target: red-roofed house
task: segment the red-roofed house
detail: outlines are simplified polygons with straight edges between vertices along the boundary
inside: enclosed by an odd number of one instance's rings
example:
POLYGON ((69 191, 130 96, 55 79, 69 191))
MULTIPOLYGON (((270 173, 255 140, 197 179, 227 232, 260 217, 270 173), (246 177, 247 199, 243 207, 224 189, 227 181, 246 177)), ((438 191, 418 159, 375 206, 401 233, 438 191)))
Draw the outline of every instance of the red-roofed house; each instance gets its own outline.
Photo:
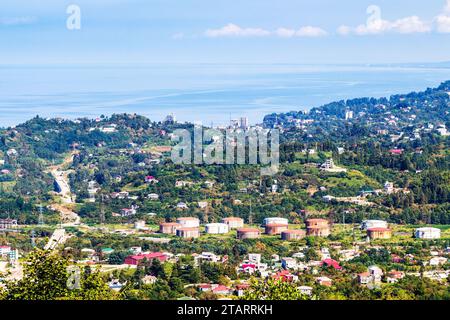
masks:
POLYGON ((212 290, 212 285, 210 284, 200 284, 196 287, 200 288, 198 289, 203 292, 210 291, 212 290))
POLYGON ((321 265, 324 266, 328 266, 332 267, 337 270, 341 270, 342 268, 336 260, 332 259, 326 259, 322 261, 321 265))
POLYGON ((401 155, 403 153, 403 149, 393 149, 389 150, 389 154, 390 153, 393 155, 401 155))
POLYGON ((331 279, 327 277, 324 276, 316 278, 316 282, 320 285, 325 286, 332 286, 332 279, 331 279))
POLYGON ((255 272, 256 268, 256 265, 251 263, 242 263, 240 267, 240 271, 248 273, 252 274, 251 273, 255 272))
POLYGON ((394 283, 401 279, 405 276, 404 272, 394 270, 389 272, 386 278, 386 281, 389 283, 394 283))
POLYGON ((365 272, 358 274, 358 280, 360 284, 368 284, 371 280, 371 276, 369 272, 365 272))
POLYGON ((165 262, 163 261, 167 260, 167 256, 164 254, 159 252, 155 252, 155 253, 144 254, 136 255, 129 256, 125 258, 125 264, 133 265, 137 265, 142 261, 145 259, 149 261, 156 259, 157 259, 161 262, 165 262))
POLYGON ((145 182, 148 183, 158 183, 159 181, 153 176, 146 176, 145 178, 145 182))
POLYGON ((212 291, 213 293, 223 295, 228 295, 230 294, 232 290, 229 288, 223 285, 217 285, 212 291))
POLYGON ((394 263, 402 263, 404 262, 404 258, 403 260, 399 255, 395 254, 391 254, 391 261, 394 263))
POLYGON ((292 274, 287 270, 283 270, 278 272, 274 275, 272 275, 272 278, 278 280, 280 280, 284 282, 292 282, 296 280, 297 276, 296 276, 292 274))
POLYGON ((237 286, 236 284, 235 290, 236 288, 236 292, 238 297, 242 297, 245 293, 245 291, 249 289, 250 285, 248 284, 238 284, 237 286))

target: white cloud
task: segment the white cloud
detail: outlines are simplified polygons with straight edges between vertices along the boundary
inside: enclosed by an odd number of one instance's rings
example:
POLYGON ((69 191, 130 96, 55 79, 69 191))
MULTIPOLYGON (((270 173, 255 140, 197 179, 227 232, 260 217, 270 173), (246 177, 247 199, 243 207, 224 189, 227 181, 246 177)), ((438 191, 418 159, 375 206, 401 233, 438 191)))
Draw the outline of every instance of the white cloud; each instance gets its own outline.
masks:
POLYGON ((36 17, 0 17, 0 25, 6 26, 25 25, 34 23, 37 20, 36 17))
POLYGON ((318 27, 308 26, 306 26, 301 28, 296 32, 296 36, 303 37, 320 37, 328 35, 326 34, 328 33, 324 30, 318 27))
POLYGON ((382 19, 375 19, 375 20, 368 22, 364 25, 360 25, 356 27, 354 31, 358 35, 379 34, 383 33, 389 30, 391 24, 387 21, 382 19))
POLYGON ((320 28, 311 26, 304 26, 297 30, 285 28, 279 28, 275 31, 275 35, 285 38, 298 37, 319 37, 326 36, 327 32, 324 30, 320 28))
POLYGON ((343 35, 345 36, 351 34, 352 30, 352 28, 346 25, 340 25, 342 26, 338 27, 337 32, 339 35, 343 35))
POLYGON ((410 16, 412 17, 407 17, 396 21, 392 24, 391 29, 399 33, 405 33, 403 34, 414 33, 421 33, 430 32, 432 28, 430 24, 422 21, 418 16, 410 16))
POLYGON ((357 27, 353 28, 343 25, 337 29, 337 33, 341 35, 348 35, 352 33, 359 35, 374 35, 388 33, 399 33, 404 34, 421 33, 430 32, 432 29, 431 24, 423 21, 417 16, 411 16, 392 21, 390 21, 379 18, 370 20, 365 24, 358 25, 357 27))
POLYGON ((437 16, 435 21, 436 23, 437 31, 440 33, 450 33, 450 16, 444 15, 440 15, 438 16, 437 16))
POLYGON ((447 0, 446 3, 446 4, 444 8, 444 12, 446 13, 450 13, 450 0, 447 0))
POLYGON ((280 37, 287 38, 289 38, 295 36, 296 32, 296 31, 292 29, 282 28, 278 28, 276 31, 276 35, 280 37))
POLYGON ((297 30, 288 28, 280 27, 274 31, 270 31, 260 28, 243 28, 235 24, 230 23, 223 27, 218 29, 208 29, 204 34, 205 36, 213 38, 222 37, 257 37, 272 36, 276 36, 284 38, 301 37, 321 37, 327 35, 326 31, 318 27, 308 26, 304 26, 297 30))
POLYGON ((259 28, 242 28, 239 26, 231 23, 219 29, 209 29, 205 32, 205 36, 214 38, 217 37, 250 37, 255 36, 259 37, 263 36, 267 36, 271 34, 269 31, 259 28))
POLYGON ((183 39, 185 35, 184 34, 183 32, 178 32, 180 33, 176 33, 172 35, 172 39, 176 39, 175 40, 179 39, 183 39))
POLYGON ((435 22, 437 31, 440 33, 450 33, 450 0, 447 0, 442 13, 435 18, 435 22))

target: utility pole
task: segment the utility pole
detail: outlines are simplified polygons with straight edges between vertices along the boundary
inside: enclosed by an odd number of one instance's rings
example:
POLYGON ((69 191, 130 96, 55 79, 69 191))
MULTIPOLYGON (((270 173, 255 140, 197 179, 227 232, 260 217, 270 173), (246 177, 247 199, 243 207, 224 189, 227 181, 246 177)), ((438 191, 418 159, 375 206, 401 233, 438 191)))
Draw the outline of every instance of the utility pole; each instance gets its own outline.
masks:
POLYGON ((205 223, 208 223, 209 221, 209 204, 208 204, 205 209, 205 211, 203 219, 205 223))
POLYGON ((33 229, 31 232, 31 244, 34 249, 36 245, 35 242, 35 232, 33 229))
POLYGON ((352 215, 352 235, 353 243, 355 243, 355 236, 354 227, 355 229, 354 222, 354 215, 352 215))
POLYGON ((39 206, 39 210, 38 223, 39 225, 43 225, 44 223, 43 212, 43 208, 41 203, 39 206))
POLYGON ((101 194, 100 212, 100 223, 102 226, 105 222, 105 218, 104 203, 104 196, 105 195, 101 194))
POLYGON ((250 208, 249 217, 248 221, 251 226, 253 224, 252 209, 252 202, 250 198, 250 208))

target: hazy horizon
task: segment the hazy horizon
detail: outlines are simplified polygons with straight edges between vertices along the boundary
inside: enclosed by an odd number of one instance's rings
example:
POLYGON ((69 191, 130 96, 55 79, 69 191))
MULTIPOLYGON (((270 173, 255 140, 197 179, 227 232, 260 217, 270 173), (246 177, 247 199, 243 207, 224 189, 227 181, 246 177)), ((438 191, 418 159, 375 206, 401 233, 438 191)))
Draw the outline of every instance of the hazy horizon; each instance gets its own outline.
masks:
POLYGON ((155 121, 161 121, 168 113, 174 113, 180 122, 201 122, 206 125, 223 125, 228 123, 230 118, 248 117, 251 124, 260 123, 265 115, 272 113, 305 110, 338 100, 362 97, 388 97, 393 94, 403 94, 436 86, 450 78, 450 68, 429 67, 380 67, 356 65, 351 66, 272 64, 180 64, 174 65, 152 64, 125 66, 68 66, 60 65, 29 67, 15 66, 1 67, 0 82, 0 127, 13 126, 24 122, 37 115, 44 117, 80 118, 85 117, 91 118, 116 113, 136 113, 146 116, 155 121))

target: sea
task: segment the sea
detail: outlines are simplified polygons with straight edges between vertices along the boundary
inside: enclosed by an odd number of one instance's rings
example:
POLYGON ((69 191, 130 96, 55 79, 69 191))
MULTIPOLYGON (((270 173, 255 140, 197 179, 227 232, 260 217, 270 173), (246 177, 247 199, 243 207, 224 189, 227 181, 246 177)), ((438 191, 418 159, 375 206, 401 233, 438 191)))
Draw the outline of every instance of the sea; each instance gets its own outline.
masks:
POLYGON ((101 115, 110 115, 116 113, 136 113, 146 116, 155 121, 163 120, 168 114, 173 114, 179 122, 193 122, 216 126, 228 124, 231 119, 247 117, 251 124, 261 123, 266 114, 307 110, 333 101, 361 97, 381 97, 423 90, 429 87, 436 87, 442 82, 450 79, 450 67, 418 65, 318 65, 278 64, 126 64, 105 65, 83 64, 79 65, 0 65, 0 127, 14 126, 38 115, 42 117, 60 117, 73 119, 82 117, 95 118, 101 115))

